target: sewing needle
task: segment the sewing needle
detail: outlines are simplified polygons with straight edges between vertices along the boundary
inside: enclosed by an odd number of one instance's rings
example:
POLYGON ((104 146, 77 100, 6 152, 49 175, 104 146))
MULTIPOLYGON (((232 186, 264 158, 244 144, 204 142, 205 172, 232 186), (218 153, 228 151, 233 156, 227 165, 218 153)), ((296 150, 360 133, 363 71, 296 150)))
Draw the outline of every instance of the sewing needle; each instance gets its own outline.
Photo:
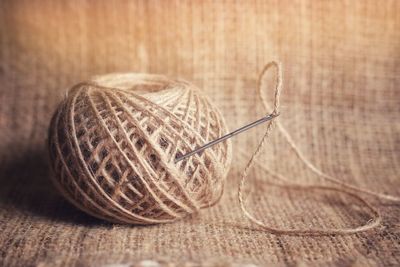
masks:
POLYGON ((260 119, 248 124, 233 131, 225 135, 206 144, 184 155, 180 156, 175 159, 175 163, 176 163, 197 153, 199 153, 206 149, 223 141, 243 132, 263 123, 271 120, 280 115, 278 114, 280 113, 274 114, 276 113, 272 113, 260 119))

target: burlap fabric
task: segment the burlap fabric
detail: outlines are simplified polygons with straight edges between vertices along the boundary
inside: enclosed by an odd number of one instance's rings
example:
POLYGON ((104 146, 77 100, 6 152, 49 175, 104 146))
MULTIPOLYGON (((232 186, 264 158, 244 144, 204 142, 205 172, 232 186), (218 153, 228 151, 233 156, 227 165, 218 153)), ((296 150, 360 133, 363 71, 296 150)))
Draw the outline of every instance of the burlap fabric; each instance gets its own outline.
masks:
MULTIPOLYGON (((284 66, 284 87, 280 120, 306 155, 322 170, 348 182, 373 190, 399 195, 400 145, 400 74, 400 1, 296 1, 208 2, 32 1, 0 1, 0 7, 0 180, 0 264, 6 266, 43 266, 131 264, 147 259, 165 264, 190 266, 255 264, 274 266, 312 265, 319 266, 395 266, 400 264, 399 204, 368 198, 383 213, 383 225, 372 231, 355 235, 308 237, 271 235, 253 225, 241 213, 237 199, 238 176, 266 127, 261 127, 233 140, 234 156, 224 195, 219 204, 197 215, 175 223, 145 227, 114 225, 92 218, 73 207, 59 195, 50 183, 45 145, 47 129, 51 115, 67 88, 93 75, 115 72, 141 72, 160 73, 192 81, 214 100, 225 116, 231 130, 264 114, 255 90, 257 75, 265 63, 278 58, 284 66)), ((370 219, 369 211, 347 195, 327 191, 305 192, 282 186, 266 175, 262 168, 256 166, 250 175, 247 191, 250 196, 248 205, 256 217, 273 226, 296 227, 348 227, 361 225, 370 219)), ((305 168, 290 151, 276 130, 262 155, 261 164, 298 182, 317 184, 326 184, 305 168)))

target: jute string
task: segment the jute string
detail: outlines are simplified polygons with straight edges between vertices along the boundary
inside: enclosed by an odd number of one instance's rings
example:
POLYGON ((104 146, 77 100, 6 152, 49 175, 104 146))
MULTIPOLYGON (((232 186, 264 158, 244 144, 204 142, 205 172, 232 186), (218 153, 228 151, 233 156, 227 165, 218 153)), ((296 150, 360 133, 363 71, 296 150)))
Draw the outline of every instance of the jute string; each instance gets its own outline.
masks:
MULTIPOLYGON (((276 117, 274 120, 270 121, 255 151, 251 156, 241 176, 238 193, 238 197, 241 209, 246 217, 251 221, 271 233, 276 234, 313 235, 342 234, 351 234, 366 231, 374 228, 380 225, 382 218, 379 211, 367 201, 358 194, 360 193, 367 194, 385 200, 396 201, 400 201, 399 197, 383 194, 349 184, 323 172, 308 160, 304 154, 300 150, 288 132, 279 121, 276 117), (288 187, 296 189, 309 191, 320 190, 329 190, 347 194, 361 202, 365 207, 369 209, 373 217, 364 225, 351 228, 312 228, 300 229, 278 228, 267 225, 265 222, 257 218, 248 211, 243 193, 249 171, 255 163, 272 177, 285 182, 288 187), (263 148, 275 124, 278 129, 295 154, 306 167, 321 178, 340 186, 341 187, 313 185, 307 185, 298 183, 294 183, 284 176, 274 172, 260 163, 258 157, 263 148)), ((272 114, 278 114, 280 105, 280 96, 282 88, 283 77, 281 64, 274 60, 266 65, 259 76, 258 85, 258 92, 262 103, 266 111, 270 110, 268 103, 262 91, 266 88, 265 79, 267 71, 271 68, 275 68, 276 72, 276 83, 274 93, 274 100, 272 114)))
POLYGON ((69 93, 56 111, 49 129, 49 147, 54 173, 52 178, 56 186, 69 201, 82 210, 92 215, 112 222, 142 224, 166 223, 182 218, 203 208, 216 204, 223 193, 224 181, 230 165, 231 157, 231 145, 229 141, 217 145, 201 154, 175 164, 175 158, 219 136, 226 131, 225 123, 219 112, 197 88, 184 81, 170 80, 163 76, 146 74, 112 74, 99 77, 92 81, 76 85, 69 93))
MULTIPOLYGON (((223 193, 225 178, 229 169, 232 153, 230 140, 226 141, 176 164, 174 159, 183 154, 220 136, 227 131, 224 120, 217 108, 191 84, 185 81, 171 80, 163 76, 144 74, 113 74, 99 77, 92 81, 76 85, 69 93, 59 107, 53 118, 49 131, 49 146, 53 169, 56 175, 52 176, 54 182, 63 195, 75 205, 86 212, 100 218, 114 222, 141 224, 149 224, 171 222, 217 203, 223 193)), ((399 201, 398 197, 378 193, 346 183, 323 172, 311 163, 299 149, 286 129, 276 119, 269 122, 262 138, 242 173, 238 193, 240 206, 245 216, 271 233, 280 234, 340 234, 355 233, 371 229, 379 225, 382 219, 379 211, 358 194, 363 193, 387 200, 399 201), (353 228, 299 229, 273 228, 254 216, 247 210, 243 194, 244 187, 250 169, 255 163, 274 178, 283 181, 291 188, 308 191, 325 190, 344 193, 360 201, 372 213, 372 218, 364 225, 353 228), (258 162, 258 158, 275 124, 300 161, 309 169, 323 179, 335 183, 339 187, 293 183, 283 175, 275 173, 258 162)), ((264 94, 266 72, 271 68, 276 69, 276 81, 272 114, 279 114, 279 101, 282 88, 282 69, 278 62, 273 61, 266 65, 260 75, 258 82, 258 91, 266 112, 270 109, 264 94)))

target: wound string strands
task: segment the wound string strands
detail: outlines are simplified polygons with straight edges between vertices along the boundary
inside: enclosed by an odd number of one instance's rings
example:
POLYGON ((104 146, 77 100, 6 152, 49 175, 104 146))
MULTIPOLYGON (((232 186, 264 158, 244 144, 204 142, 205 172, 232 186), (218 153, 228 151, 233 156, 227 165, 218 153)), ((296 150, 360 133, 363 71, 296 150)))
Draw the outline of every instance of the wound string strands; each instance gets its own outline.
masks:
POLYGON ((97 77, 91 81, 79 84, 71 89, 65 99, 59 106, 49 127, 49 150, 51 163, 54 174, 51 179, 62 194, 74 205, 87 213, 99 218, 113 222, 145 225, 171 222, 197 212, 218 202, 222 194, 226 176, 230 166, 232 152, 230 140, 219 144, 199 155, 195 155, 176 164, 176 157, 216 138, 227 131, 224 120, 217 108, 192 84, 179 80, 172 80, 164 76, 147 74, 110 74, 97 77))

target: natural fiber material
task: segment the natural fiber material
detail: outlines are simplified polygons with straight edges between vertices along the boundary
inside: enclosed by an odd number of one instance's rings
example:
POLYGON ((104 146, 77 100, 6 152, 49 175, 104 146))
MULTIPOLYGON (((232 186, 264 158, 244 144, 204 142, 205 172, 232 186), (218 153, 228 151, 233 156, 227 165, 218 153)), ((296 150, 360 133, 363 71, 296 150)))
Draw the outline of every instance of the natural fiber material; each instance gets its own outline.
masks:
MULTIPOLYGON (((70 95, 62 102, 51 123, 49 136, 51 157, 56 174, 53 178, 57 187, 75 206, 95 216, 114 222, 145 224, 169 222, 198 210, 201 207, 209 207, 218 201, 223 192, 223 181, 228 170, 231 156, 230 140, 194 157, 176 164, 174 159, 222 135, 226 132, 222 117, 208 102, 204 97, 200 98, 188 82, 169 81, 166 77, 147 74, 112 74, 96 78, 94 83, 80 84, 74 87, 70 95)), ((345 188, 382 197, 379 193, 354 187, 333 177, 328 179, 304 157, 299 158, 310 169, 329 181, 339 183, 343 188, 324 186, 301 186, 289 183, 290 187, 296 187, 312 194, 314 189, 329 190, 346 193, 362 202, 375 215, 365 225, 346 229, 325 229, 321 228, 297 229, 284 229, 270 227, 249 213, 245 205, 243 195, 244 184, 249 171, 264 145, 272 130, 275 120, 268 122, 267 130, 243 171, 238 193, 239 202, 243 212, 249 219, 269 232, 276 234, 301 234, 306 235, 329 234, 350 234, 369 230, 379 225, 381 220, 380 213, 358 194, 345 190, 345 188)), ((273 60, 265 66, 260 76, 258 90, 265 109, 269 108, 263 93, 265 75, 270 68, 276 68, 276 84, 272 114, 279 114, 280 97, 283 81, 281 64, 273 60)), ((281 126, 279 129, 284 135, 297 155, 301 153, 288 132, 281 126)), ((383 195, 385 199, 395 200, 396 197, 383 195)))
POLYGON ((60 105, 50 125, 49 138, 50 156, 55 173, 52 177, 57 187, 69 201, 79 208, 95 216, 109 221, 140 224, 149 224, 170 222, 195 212, 202 208, 214 205, 220 198, 223 192, 224 181, 231 162, 231 140, 214 146, 203 153, 195 155, 186 160, 175 163, 176 158, 220 136, 227 131, 222 117, 214 106, 192 85, 183 81, 173 81, 161 76, 145 74, 115 74, 96 78, 93 83, 85 83, 76 85, 60 105))
POLYGON ((118 72, 161 73, 173 77, 181 77, 195 84, 221 110, 229 129, 235 129, 272 111, 273 95, 276 77, 273 71, 267 72, 262 90, 272 109, 265 110, 256 89, 258 76, 266 62, 274 58, 282 61, 284 82, 278 121, 248 174, 243 192, 248 210, 253 216, 271 227, 295 229, 320 228, 351 228, 366 224, 373 214, 360 201, 345 193, 315 188, 311 194, 287 184, 333 186, 330 182, 321 178, 301 161, 279 130, 280 124, 288 131, 305 158, 324 173, 356 187, 396 196, 400 196, 400 89, 400 30, 400 1, 330 1, 316 0, 294 1, 98 1, 50 0, 32 1, 15 0, 0 2, 0 265, 12 267, 29 266, 45 267, 122 265, 137 267, 142 260, 158 262, 162 266, 264 266, 279 267, 400 266, 400 204, 362 195, 382 213, 382 224, 372 230, 350 235, 299 236, 270 234, 245 218, 238 202, 238 187, 243 169, 265 132, 267 125, 260 126, 232 139, 234 152, 230 171, 227 176, 224 193, 217 205, 174 223, 158 224, 144 227, 124 224, 111 224, 80 211, 63 198, 51 183, 46 149, 49 121, 68 88, 92 75, 118 72), (270 173, 289 178, 286 184, 270 173))

